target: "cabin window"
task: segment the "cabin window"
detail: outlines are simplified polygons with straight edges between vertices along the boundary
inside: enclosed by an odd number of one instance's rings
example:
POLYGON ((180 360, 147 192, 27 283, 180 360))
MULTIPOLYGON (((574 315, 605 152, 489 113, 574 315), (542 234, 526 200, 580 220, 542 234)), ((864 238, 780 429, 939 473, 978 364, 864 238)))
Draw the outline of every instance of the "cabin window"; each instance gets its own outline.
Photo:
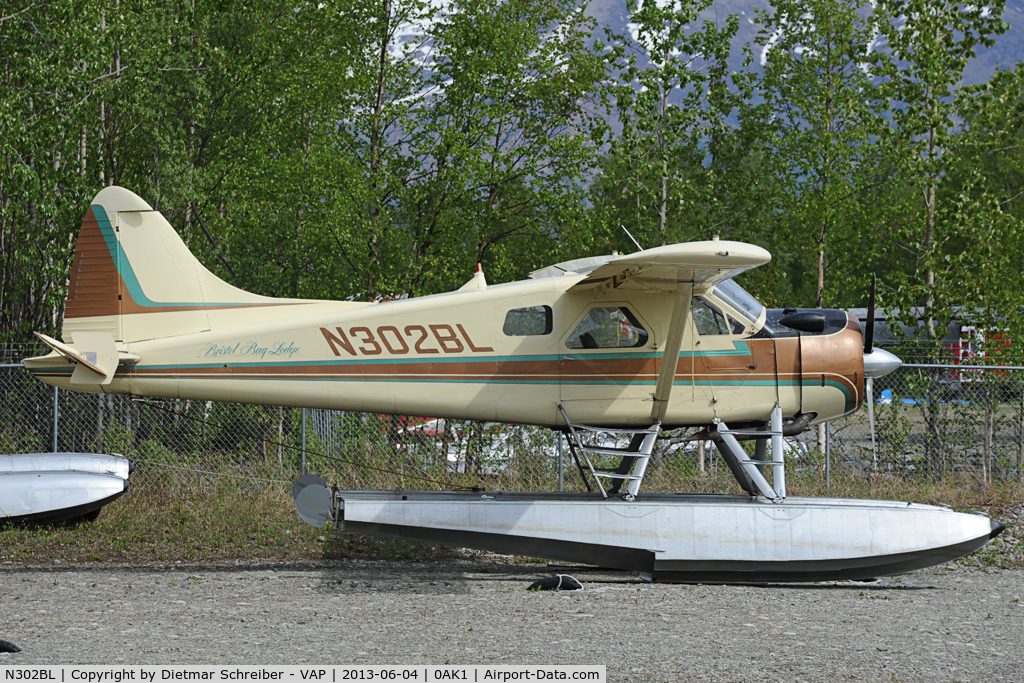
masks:
POLYGON ((648 333, 640 324, 633 313, 625 307, 596 307, 591 309, 566 341, 566 347, 574 349, 622 348, 642 347, 647 343, 648 333))
POLYGON ((742 322, 731 318, 720 311, 717 307, 703 299, 693 299, 692 306, 692 316, 698 334, 702 336, 740 334, 744 333, 744 326, 742 322))
POLYGON ((551 333, 553 326, 552 308, 547 305, 513 309, 507 312, 503 327, 503 333, 508 336, 525 336, 546 335, 551 333))

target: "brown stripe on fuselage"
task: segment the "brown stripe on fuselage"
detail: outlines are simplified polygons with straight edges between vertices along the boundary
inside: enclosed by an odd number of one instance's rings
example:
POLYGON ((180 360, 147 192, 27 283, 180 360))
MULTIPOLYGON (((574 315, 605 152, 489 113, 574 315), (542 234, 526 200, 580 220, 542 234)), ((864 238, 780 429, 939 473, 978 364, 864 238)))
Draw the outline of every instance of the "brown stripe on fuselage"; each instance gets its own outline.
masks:
POLYGON ((854 398, 853 410, 860 406, 863 398, 864 380, 863 355, 863 340, 859 322, 852 315, 848 315, 848 325, 839 333, 826 336, 807 336, 803 338, 802 355, 802 373, 805 382, 814 380, 824 375, 829 379, 833 379, 837 376, 841 377, 852 391, 854 398))
POLYGON ((467 359, 463 362, 431 363, 428 358, 422 362, 406 363, 396 363, 384 361, 373 363, 311 364, 299 366, 263 366, 255 364, 237 364, 219 367, 215 366, 147 369, 143 367, 134 369, 137 375, 152 376, 222 376, 255 375, 290 377, 365 377, 373 379, 390 379, 464 377, 503 380, 512 378, 535 379, 539 377, 558 378, 558 361, 497 361, 484 359, 467 359))
MULTIPOLYGON (((625 356, 617 358, 591 357, 584 353, 576 353, 573 360, 545 360, 534 359, 514 360, 479 357, 457 361, 437 362, 432 358, 425 358, 420 362, 390 362, 384 358, 372 363, 312 363, 300 366, 285 366, 236 363, 195 367, 148 369, 141 367, 136 369, 136 373, 148 375, 213 376, 252 375, 342 377, 363 376, 376 379, 467 377, 500 380, 559 378, 568 381, 608 381, 612 382, 657 381, 660 359, 638 356, 625 356)), ((748 367, 751 355, 713 357, 713 374, 727 378, 744 377, 752 372, 748 367)), ((680 358, 677 368, 677 380, 690 379, 693 358, 680 358)), ((703 378, 706 373, 698 361, 698 375, 703 378)))
POLYGON ((745 340, 751 354, 741 354, 717 355, 712 352, 704 353, 697 351, 694 356, 681 356, 677 365, 677 377, 684 376, 688 377, 695 372, 699 376, 710 374, 743 375, 753 373, 775 373, 776 359, 775 343, 783 347, 780 355, 783 360, 778 369, 779 376, 797 374, 799 370, 796 352, 798 341, 794 339, 749 339, 745 340))
POLYGON ((657 380, 658 359, 648 357, 626 356, 618 358, 592 357, 585 353, 573 353, 570 360, 561 360, 560 371, 562 380, 568 382, 579 382, 583 381, 598 382, 628 383, 630 381, 646 381, 657 380))

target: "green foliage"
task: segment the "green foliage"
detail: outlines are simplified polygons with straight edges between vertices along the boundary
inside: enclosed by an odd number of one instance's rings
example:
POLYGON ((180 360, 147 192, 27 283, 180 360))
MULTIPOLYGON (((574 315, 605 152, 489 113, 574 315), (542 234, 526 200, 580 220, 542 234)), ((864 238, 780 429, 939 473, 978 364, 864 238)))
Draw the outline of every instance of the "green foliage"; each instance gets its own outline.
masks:
POLYGON ((88 0, 58 3, 7 3, 0 12, 0 121, 0 256, 4 276, 0 280, 0 334, 7 338, 24 338, 34 329, 52 329, 51 316, 63 298, 62 285, 70 268, 73 228, 91 189, 79 173, 79 147, 84 126, 89 124, 85 111, 97 89, 105 86, 103 70, 96 63, 104 58, 99 18, 88 0))
POLYGON ((879 162, 873 142, 883 136, 885 105, 873 86, 869 68, 876 55, 865 50, 878 30, 875 15, 865 13, 860 0, 813 0, 806 2, 775 0, 770 11, 758 11, 764 70, 757 89, 763 99, 749 123, 757 125, 765 141, 764 172, 770 179, 779 216, 777 236, 787 241, 790 258, 797 256, 801 265, 793 279, 797 303, 832 306, 853 304, 842 294, 867 288, 858 272, 862 262, 858 256, 865 232, 872 229, 869 188, 888 181, 888 170, 879 162))
POLYGON ((978 47, 989 47, 1008 26, 1001 18, 1004 2, 983 6, 910 0, 883 0, 878 3, 879 26, 890 50, 876 68, 880 93, 891 103, 892 122, 882 143, 897 167, 900 191, 892 205, 893 238, 901 279, 894 283, 888 305, 899 307, 907 323, 915 328, 921 318, 927 336, 936 346, 941 342, 946 324, 957 316, 960 307, 977 320, 1017 314, 1019 306, 1019 271, 1009 248, 1020 243, 1015 218, 1003 211, 1004 197, 987 187, 979 167, 965 167, 959 150, 975 149, 978 143, 994 137, 985 131, 984 123, 1003 116, 1019 120, 1019 96, 1006 96, 1006 87, 1012 79, 999 72, 993 80, 994 89, 963 87, 964 69, 978 47), (962 125, 964 119, 979 119, 980 127, 962 125))
POLYGON ((475 262, 483 262, 494 280, 518 278, 558 250, 564 235, 585 226, 584 190, 607 126, 601 113, 604 63, 588 42, 594 24, 573 1, 513 3, 464 2, 446 12, 423 0, 329 0, 325 2, 197 2, 185 5, 167 0, 125 0, 113 6, 94 0, 54 4, 26 4, 0 20, 4 67, 0 72, 0 219, 4 276, 0 292, 0 328, 8 340, 24 339, 34 330, 53 332, 59 325, 71 250, 84 208, 96 190, 109 183, 129 187, 166 215, 196 255, 223 279, 264 295, 342 298, 445 291, 469 278, 475 262))
POLYGON ((1001 69, 986 83, 964 86, 965 64, 1004 31, 1003 4, 971 5, 920 0, 777 0, 756 16, 758 44, 738 47, 739 16, 716 17, 711 0, 629 1, 627 36, 600 29, 575 0, 499 3, 465 0, 443 9, 425 0, 195 0, 73 0, 43 4, 22 0, 0 10, 0 333, 5 342, 58 330, 74 240, 86 204, 99 188, 115 182, 136 192, 165 214, 204 264, 233 285, 267 295, 338 299, 433 293, 459 286, 481 261, 492 282, 511 280, 556 260, 634 248, 619 226, 625 225, 645 247, 719 235, 765 245, 774 262, 746 276, 744 284, 769 305, 863 305, 868 272, 880 274, 880 306, 900 309, 915 326, 918 306, 937 347, 946 324, 964 306, 1011 335, 1020 336, 1019 293, 1024 285, 1024 144, 1024 69, 1001 69))
POLYGON ((624 129, 607 154, 595 192, 610 243, 632 252, 633 246, 618 227, 624 225, 647 247, 709 237, 724 230, 750 208, 743 202, 724 201, 739 194, 721 191, 747 175, 734 172, 755 155, 744 138, 727 121, 750 96, 751 75, 732 73, 727 66, 740 18, 731 14, 721 26, 700 16, 712 3, 707 0, 692 3, 628 3, 633 36, 612 35, 609 66, 623 82, 613 89, 617 113, 624 129))

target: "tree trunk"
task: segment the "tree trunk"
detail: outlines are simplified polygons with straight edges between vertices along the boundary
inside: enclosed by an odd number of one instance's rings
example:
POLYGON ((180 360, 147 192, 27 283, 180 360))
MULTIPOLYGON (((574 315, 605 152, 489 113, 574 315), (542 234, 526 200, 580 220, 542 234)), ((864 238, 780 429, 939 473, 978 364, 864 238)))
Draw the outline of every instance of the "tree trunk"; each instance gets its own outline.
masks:
POLYGON ((105 396, 101 394, 98 397, 96 412, 96 427, 93 442, 97 448, 102 448, 104 429, 105 396))
POLYGON ((816 303, 817 308, 823 308, 824 277, 825 265, 825 243, 827 227, 827 221, 823 221, 820 228, 818 244, 817 284, 816 303))
MULTIPOLYGON (((936 341, 937 335, 932 314, 935 303, 935 273, 930 255, 934 240, 937 185, 938 178, 936 173, 932 172, 929 176, 929 183, 925 193, 926 215, 925 235, 922 247, 926 258, 924 312, 926 327, 930 341, 936 341)), ((932 126, 929 130, 928 157, 929 162, 933 162, 937 152, 936 129, 932 126)), ((938 101, 933 106, 933 113, 938 114, 938 101)))
MULTIPOLYGON (((667 125, 667 105, 668 89, 663 83, 661 91, 661 126, 659 130, 659 149, 662 162, 662 170, 660 182, 659 221, 658 232, 660 245, 666 245, 668 191, 667 187, 668 175, 666 153, 666 138, 665 129, 667 125)), ((666 45, 663 57, 665 64, 669 61, 669 50, 666 45)))
POLYGON ((367 296, 371 297, 376 293, 373 276, 379 261, 379 249, 380 231, 379 220, 380 206, 376 194, 379 188, 378 175, 380 168, 380 150, 382 143, 382 115, 385 85, 388 67, 388 52, 390 25, 391 0, 383 0, 383 16, 378 57, 378 71, 373 116, 371 124, 369 147, 370 197, 367 211, 370 222, 370 233, 367 243, 370 261, 366 277, 367 296))
POLYGON ((930 465, 932 477, 939 480, 943 475, 945 462, 944 451, 944 443, 942 437, 945 428, 942 411, 945 405, 939 402, 940 388, 937 377, 932 370, 927 376, 927 388, 925 394, 927 400, 921 406, 927 429, 925 444, 926 450, 926 457, 930 465))

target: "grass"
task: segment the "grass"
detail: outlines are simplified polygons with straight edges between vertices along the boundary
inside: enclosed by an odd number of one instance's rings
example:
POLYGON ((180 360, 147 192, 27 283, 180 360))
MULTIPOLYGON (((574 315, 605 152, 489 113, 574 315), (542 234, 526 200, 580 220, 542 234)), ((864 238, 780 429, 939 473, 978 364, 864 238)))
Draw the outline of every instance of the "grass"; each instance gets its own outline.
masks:
POLYGON ((361 556, 428 560, 450 555, 453 551, 441 547, 334 533, 308 526, 297 517, 289 491, 272 489, 238 492, 227 487, 179 495, 138 487, 103 509, 97 521, 72 525, 0 526, 0 563, 26 566, 60 563, 108 563, 144 565, 219 563, 240 560, 247 562, 295 562, 361 556))
POLYGON ((1024 482, 1014 481, 1002 481, 986 483, 972 476, 952 475, 939 479, 923 478, 913 479, 876 475, 858 477, 847 473, 833 475, 830 487, 826 490, 824 476, 802 474, 787 478, 788 495, 863 498, 887 500, 903 500, 920 503, 948 505, 959 510, 983 509, 1000 511, 1004 508, 1024 503, 1024 482))
MULTIPOLYGON (((109 563, 137 565, 204 564, 243 561, 248 563, 321 561, 355 557, 428 561, 461 555, 459 551, 442 546, 334 533, 309 527, 297 517, 288 488, 255 488, 245 491, 226 481, 196 489, 183 488, 175 492, 149 485, 140 478, 125 497, 104 508, 96 522, 74 525, 0 526, 0 565, 33 566, 58 564, 109 563)), ((1024 485, 1016 481, 985 485, 962 475, 941 480, 908 481, 878 477, 835 477, 828 496, 908 500, 922 503, 945 504, 962 511, 981 510, 1006 522, 1005 512, 1024 506, 1024 485)), ((1024 568, 1024 530, 1010 526, 997 541, 960 562, 966 565, 994 568, 1024 568)), ((826 496, 823 480, 811 476, 795 476, 788 481, 790 496, 826 496)), ((739 490, 730 479, 708 476, 708 480, 686 483, 675 490, 715 489, 721 491, 739 490)), ((535 558, 520 558, 531 563, 535 558)))

